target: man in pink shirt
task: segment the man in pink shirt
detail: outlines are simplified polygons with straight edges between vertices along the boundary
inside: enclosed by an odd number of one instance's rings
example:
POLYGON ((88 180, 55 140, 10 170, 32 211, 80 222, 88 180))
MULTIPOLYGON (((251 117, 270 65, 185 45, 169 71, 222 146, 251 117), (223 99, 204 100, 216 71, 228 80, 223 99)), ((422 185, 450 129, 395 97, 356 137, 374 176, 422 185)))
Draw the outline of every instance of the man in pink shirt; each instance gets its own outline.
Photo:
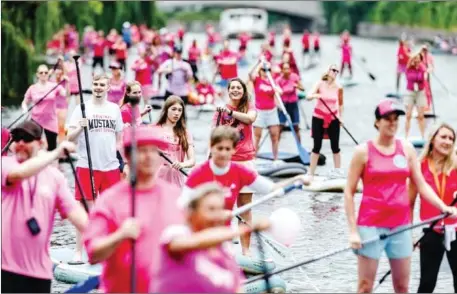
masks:
MULTIPOLYGON (((88 253, 89 260, 91 264, 102 262, 103 268, 100 287, 103 292, 112 293, 131 292, 130 285, 132 260, 131 251, 132 239, 136 240, 135 248, 136 292, 141 293, 147 293, 155 277, 158 264, 160 237, 164 228, 170 225, 184 223, 184 216, 177 204, 180 189, 176 186, 157 178, 156 175, 162 163, 158 149, 166 149, 167 143, 160 139, 160 128, 141 126, 135 130, 135 138, 137 142, 137 164, 136 169, 137 177, 135 206, 136 210, 135 218, 131 218, 131 188, 128 180, 123 180, 104 192, 96 203, 90 215, 90 225, 83 235, 84 243, 88 253)), ((125 150, 126 159, 130 160, 131 145, 132 141, 131 129, 125 129, 123 143, 125 150)))
POLYGON ((43 130, 41 126, 32 121, 25 121, 12 131, 14 155, 2 157, 2 252, 2 266, 1 276, 3 293, 50 293, 51 289, 52 269, 52 264, 49 254, 50 239, 57 209, 63 218, 68 218, 73 225, 80 231, 84 230, 87 223, 87 215, 82 207, 73 198, 63 174, 56 168, 51 165, 55 160, 64 155, 64 150, 71 152, 75 150, 75 145, 69 142, 63 142, 53 151, 38 153, 43 146, 41 138, 43 130))

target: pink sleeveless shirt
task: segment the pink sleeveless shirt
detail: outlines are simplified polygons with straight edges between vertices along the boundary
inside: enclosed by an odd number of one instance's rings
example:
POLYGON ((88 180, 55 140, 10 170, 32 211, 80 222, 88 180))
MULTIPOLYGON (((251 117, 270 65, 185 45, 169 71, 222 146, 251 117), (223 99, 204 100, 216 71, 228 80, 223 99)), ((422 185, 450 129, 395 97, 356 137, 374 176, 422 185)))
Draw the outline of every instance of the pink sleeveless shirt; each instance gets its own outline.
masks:
POLYGON ((364 169, 362 177, 363 185, 363 196, 359 211, 358 220, 357 225, 387 228, 394 228, 399 226, 408 224, 411 220, 409 199, 407 191, 407 180, 410 176, 410 171, 407 159, 400 140, 396 140, 395 153, 388 155, 382 154, 374 145, 372 141, 367 142, 368 150, 368 160, 364 169))
POLYGON ((316 105, 314 109, 313 116, 324 120, 324 128, 328 128, 328 126, 334 118, 331 113, 321 100, 323 100, 333 113, 337 116, 339 115, 339 103, 338 94, 339 90, 338 88, 334 89, 329 89, 321 85, 319 88, 319 92, 323 98, 317 100, 316 105))

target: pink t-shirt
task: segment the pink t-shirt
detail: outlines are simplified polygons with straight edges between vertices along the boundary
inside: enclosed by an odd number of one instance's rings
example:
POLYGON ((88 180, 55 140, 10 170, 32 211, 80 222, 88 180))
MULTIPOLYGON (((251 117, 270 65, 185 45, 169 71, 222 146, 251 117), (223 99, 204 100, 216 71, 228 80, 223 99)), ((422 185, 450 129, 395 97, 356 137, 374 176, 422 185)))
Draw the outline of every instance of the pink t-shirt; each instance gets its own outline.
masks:
POLYGON ((56 168, 49 166, 34 176, 11 185, 7 185, 7 175, 20 165, 15 158, 10 156, 2 156, 2 163, 2 270, 39 279, 53 279, 52 262, 49 255, 50 240, 53 227, 56 209, 62 217, 65 218, 75 207, 76 203, 63 174, 56 168), (32 235, 26 224, 31 217, 35 217, 42 231, 36 236, 32 235))
POLYGON ((107 94, 107 97, 108 101, 118 104, 124 96, 126 89, 126 84, 124 80, 115 81, 114 79, 110 79, 110 88, 107 94))
MULTIPOLYGON (((60 84, 56 89, 49 94, 35 106, 33 108, 31 112, 31 118, 35 121, 45 129, 57 133, 58 131, 58 126, 56 110, 56 100, 58 94, 65 95, 65 90, 60 84)), ((43 97, 53 88, 56 86, 56 83, 51 82, 47 82, 44 85, 37 83, 30 86, 25 94, 25 99, 27 103, 35 104, 43 97)))
MULTIPOLYGON (((132 114, 132 107, 130 103, 125 103, 121 108, 121 114, 124 125, 126 123, 132 124, 133 119, 132 114)), ((141 125, 142 121, 140 109, 138 104, 137 104, 134 110, 134 114, 136 119, 136 125, 141 125)))
POLYGON ((198 83, 195 88, 198 94, 201 95, 209 95, 207 94, 215 95, 215 91, 214 87, 210 84, 206 84, 198 83))
POLYGON ((284 76, 285 75, 281 75, 276 79, 276 83, 283 91, 283 93, 281 97, 283 102, 286 103, 292 103, 298 101, 298 96, 296 92, 296 84, 300 81, 300 77, 297 74, 292 72, 287 80, 284 76))
POLYGON ((206 161, 194 169, 192 171, 189 175, 186 184, 186 186, 192 189, 196 188, 199 185, 204 183, 216 181, 224 187, 229 188, 231 192, 225 199, 225 209, 232 210, 242 187, 251 185, 257 178, 257 173, 238 163, 231 162, 228 172, 222 175, 215 175, 210 166, 210 161, 206 161))
MULTIPOLYGON (((183 150, 179 141, 178 137, 175 136, 174 133, 170 133, 166 131, 160 126, 164 131, 160 133, 161 138, 168 143, 168 147, 166 150, 162 150, 165 155, 173 162, 184 162, 186 154, 183 150)), ((169 163, 163 158, 163 163, 160 169, 158 174, 159 178, 172 183, 180 187, 184 186, 186 178, 181 172, 171 167, 169 163)), ((193 137, 188 131, 186 134, 189 147, 190 149, 193 145, 193 137)))
MULTIPOLYGON (((227 125, 232 127, 238 130, 240 137, 235 149, 235 154, 232 155, 232 161, 246 161, 255 159, 256 152, 252 135, 253 131, 252 124, 248 125, 232 117, 224 111, 221 115, 220 125, 227 125)), ((213 118, 213 125, 216 126, 218 116, 220 112, 215 112, 213 118)), ((248 107, 248 111, 255 110, 254 104, 249 103, 248 107)), ((230 105, 225 105, 228 109, 236 111, 236 109, 230 105)))
MULTIPOLYGON (((147 293, 155 279, 154 269, 158 267, 159 261, 160 237, 164 229, 170 225, 184 223, 184 214, 177 206, 177 199, 180 193, 179 188, 158 178, 152 188, 145 190, 136 190, 136 217, 139 222, 141 231, 135 245, 136 253, 136 292, 141 293, 147 293)), ((90 261, 92 258, 94 241, 107 236, 118 230, 126 219, 131 217, 131 197, 130 186, 127 181, 121 181, 103 192, 97 200, 90 214, 88 226, 83 235, 83 239, 90 261)), ((130 293, 131 245, 131 240, 124 240, 118 244, 113 254, 102 263, 103 268, 100 280, 100 291, 107 293, 130 293)))
POLYGON ((274 98, 274 91, 272 86, 268 80, 269 79, 264 79, 258 76, 254 81, 255 101, 255 105, 257 109, 262 110, 271 110, 275 108, 276 108, 276 106, 274 98))
POLYGON ((365 166, 362 177, 363 185, 363 195, 357 222, 361 226, 369 226, 387 228, 394 228, 403 225, 409 224, 411 219, 410 214, 410 205, 407 190, 407 180, 411 174, 408 163, 402 144, 400 140, 395 141, 396 146, 394 154, 388 155, 382 154, 374 145, 372 141, 367 141, 368 155, 368 160, 365 166))
POLYGON ((418 68, 407 68, 406 72, 407 86, 407 90, 411 91, 415 91, 415 84, 417 84, 417 87, 419 91, 420 91, 424 90, 425 86, 425 75, 426 69, 424 64, 420 64, 418 68))
POLYGON ((326 87, 322 81, 318 90, 322 97, 321 99, 318 99, 313 112, 313 116, 324 120, 324 128, 328 128, 332 120, 334 120, 334 116, 331 114, 334 113, 338 118, 339 114, 339 88, 332 88, 326 87), (327 104, 328 108, 325 106, 327 104))
POLYGON ((73 95, 79 93, 79 88, 77 74, 76 66, 75 62, 67 61, 65 63, 67 75, 69 79, 69 83, 70 93, 73 95))
POLYGON ((171 257, 167 250, 167 246, 175 237, 190 237, 192 233, 189 226, 181 226, 171 226, 165 229, 161 238, 161 262, 157 272, 157 280, 154 287, 149 291, 153 293, 235 293, 240 289, 242 276, 241 271, 233 256, 234 254, 232 246, 228 241, 218 246, 203 250, 196 250, 186 253, 178 258, 171 257))
MULTIPOLYGON (((69 81, 65 80, 61 83, 61 86, 65 89, 65 93, 58 92, 56 96, 56 108, 59 109, 65 109, 65 111, 68 107, 67 96, 67 86, 68 82, 69 81), (62 95, 63 94, 65 95, 62 95)), ((55 77, 54 75, 53 78, 49 79, 51 80, 49 81, 56 82, 55 77)))
POLYGON ((188 51, 188 60, 191 62, 197 62, 200 56, 201 52, 199 48, 197 47, 191 46, 188 51))
POLYGON ((347 44, 343 44, 342 47, 342 58, 343 62, 349 62, 351 61, 351 57, 352 49, 351 45, 347 44))

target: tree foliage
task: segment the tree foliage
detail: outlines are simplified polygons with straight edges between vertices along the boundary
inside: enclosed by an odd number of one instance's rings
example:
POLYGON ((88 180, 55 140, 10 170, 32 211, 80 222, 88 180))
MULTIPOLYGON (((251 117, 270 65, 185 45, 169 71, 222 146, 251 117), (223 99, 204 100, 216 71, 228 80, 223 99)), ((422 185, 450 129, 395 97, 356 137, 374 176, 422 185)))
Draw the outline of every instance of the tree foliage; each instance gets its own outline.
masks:
POLYGON ((149 27, 159 28, 165 25, 167 19, 157 9, 154 1, 29 1, 25 2, 19 1, 1 1, 2 54, 1 79, 2 105, 18 104, 22 98, 27 88, 32 82, 36 66, 44 60, 39 57, 44 55, 46 44, 57 31, 62 28, 64 24, 74 24, 81 35, 85 26, 90 25, 107 33, 112 28, 120 29, 125 21, 138 24, 145 24, 149 27))
POLYGON ((406 1, 378 1, 374 2, 362 1, 334 1, 336 2, 327 1, 323 3, 325 15, 329 24, 329 30, 333 33, 338 33, 345 29, 355 33, 358 23, 363 21, 367 21, 379 24, 394 24, 415 27, 419 27, 448 30, 453 31, 457 30, 457 1, 428 1, 424 2, 406 1))

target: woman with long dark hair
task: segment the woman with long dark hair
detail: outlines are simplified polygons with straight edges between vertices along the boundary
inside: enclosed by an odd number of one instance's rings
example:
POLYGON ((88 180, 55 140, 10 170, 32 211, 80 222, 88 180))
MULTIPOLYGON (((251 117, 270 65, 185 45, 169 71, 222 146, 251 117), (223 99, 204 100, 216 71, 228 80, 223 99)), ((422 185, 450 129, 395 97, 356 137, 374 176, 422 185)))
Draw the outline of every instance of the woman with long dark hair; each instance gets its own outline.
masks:
POLYGON ((188 131, 186 125, 186 119, 185 106, 183 101, 179 96, 171 95, 166 100, 159 118, 157 125, 163 128, 162 139, 168 142, 168 149, 163 151, 164 155, 168 157, 173 163, 172 165, 165 161, 159 172, 159 177, 170 182, 182 187, 186 179, 183 174, 179 172, 180 169, 193 167, 195 164, 195 156, 192 136, 188 131))
POLYGON ((126 88, 125 95, 120 104, 121 113, 124 124, 133 124, 132 109, 133 106, 132 103, 133 101, 135 105, 134 113, 135 117, 135 121, 137 125, 142 125, 142 117, 153 109, 150 105, 146 105, 142 111, 140 111, 139 104, 140 100, 142 96, 142 89, 141 85, 138 81, 135 81, 127 83, 126 88))
MULTIPOLYGON (((253 129, 252 125, 257 117, 257 112, 254 105, 250 100, 246 85, 240 78, 233 78, 229 83, 227 88, 229 100, 225 107, 218 107, 213 120, 215 126, 219 115, 221 116, 220 125, 226 125, 235 128, 239 133, 239 140, 236 144, 235 148, 235 152, 232 156, 231 161, 239 163, 251 170, 255 172, 255 166, 254 162, 256 151, 253 139, 253 129)), ((237 199, 237 206, 240 207, 246 205, 252 201, 253 190, 246 186, 242 188, 237 199)), ((243 253, 249 254, 250 233, 240 237, 243 245, 243 253)), ((250 224, 252 217, 250 210, 240 216, 250 224)))

